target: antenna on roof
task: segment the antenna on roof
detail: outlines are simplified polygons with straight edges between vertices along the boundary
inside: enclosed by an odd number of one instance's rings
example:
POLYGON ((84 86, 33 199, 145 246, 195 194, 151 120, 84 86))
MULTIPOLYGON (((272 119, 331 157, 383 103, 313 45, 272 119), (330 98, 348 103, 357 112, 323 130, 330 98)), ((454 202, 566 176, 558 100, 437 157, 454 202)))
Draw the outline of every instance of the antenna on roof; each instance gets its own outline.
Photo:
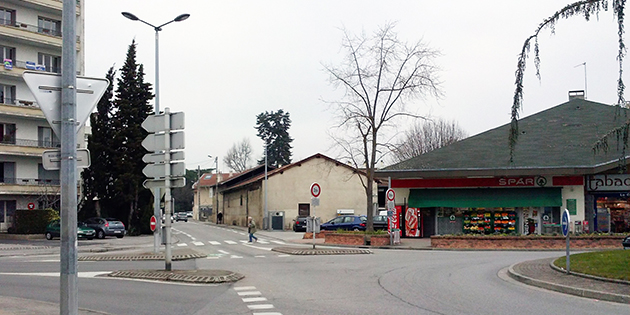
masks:
POLYGON ((581 66, 584 66, 584 99, 587 99, 587 77, 586 66, 586 62, 583 62, 583 63, 576 65, 574 68, 581 66))

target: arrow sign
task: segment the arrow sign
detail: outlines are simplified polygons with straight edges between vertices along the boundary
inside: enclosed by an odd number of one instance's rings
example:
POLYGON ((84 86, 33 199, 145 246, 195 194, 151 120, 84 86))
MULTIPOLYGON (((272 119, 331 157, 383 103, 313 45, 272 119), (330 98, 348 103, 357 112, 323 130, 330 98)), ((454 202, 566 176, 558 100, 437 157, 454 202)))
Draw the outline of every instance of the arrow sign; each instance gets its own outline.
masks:
POLYGON ((166 175, 166 168, 170 166, 170 176, 175 177, 181 177, 185 175, 186 171, 184 162, 177 162, 168 164, 163 163, 151 164, 147 164, 143 170, 143 174, 150 178, 164 178, 166 175))
MULTIPOLYGON (((143 182, 143 186, 148 189, 161 188, 166 187, 166 179, 148 179, 143 182)), ((175 178, 170 180, 170 187, 173 188, 181 187, 185 186, 186 180, 185 182, 185 177, 181 177, 179 178, 175 178)))
MULTIPOLYGON (((55 134, 61 139, 61 75, 52 73, 43 72, 25 71, 23 74, 23 78, 34 96, 39 106, 55 134)), ((76 133, 82 127, 90 114, 104 93, 110 82, 106 79, 82 77, 76 76, 76 83, 76 133)))
POLYGON ((149 151, 174 150, 179 150, 184 149, 184 139, 185 139, 183 131, 178 131, 170 133, 170 144, 168 147, 165 142, 166 133, 156 134, 149 134, 142 142, 142 146, 149 151))
MULTIPOLYGON (((149 153, 143 156, 142 160, 146 163, 160 163, 165 161, 166 159, 166 154, 169 154, 164 152, 163 152, 161 153, 149 153)), ((173 151, 175 152, 170 152, 170 160, 173 161, 184 160, 185 156, 184 151, 173 151)))
POLYGON ((165 127, 168 119, 171 119, 168 122, 170 127, 169 130, 179 130, 184 129, 184 125, 185 117, 184 112, 177 112, 175 113, 170 113, 169 115, 163 114, 159 114, 151 115, 146 118, 141 125, 145 130, 151 133, 163 131, 167 130, 165 127))
POLYGON ((561 225, 563 236, 567 236, 569 232, 570 219, 569 212, 566 208, 562 215, 561 220, 561 225))

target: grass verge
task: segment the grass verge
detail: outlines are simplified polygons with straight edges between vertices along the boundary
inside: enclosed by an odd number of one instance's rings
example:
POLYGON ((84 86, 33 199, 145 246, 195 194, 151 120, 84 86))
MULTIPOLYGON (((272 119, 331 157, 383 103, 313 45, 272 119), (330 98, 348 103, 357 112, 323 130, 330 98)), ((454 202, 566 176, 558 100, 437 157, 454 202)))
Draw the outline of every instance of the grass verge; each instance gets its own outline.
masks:
MULTIPOLYGON (((607 278, 630 281, 630 250, 613 250, 609 251, 605 251, 589 252, 570 255, 570 269, 574 272, 587 274, 607 278)), ((557 259, 553 262, 555 266, 566 269, 566 257, 562 257, 557 259)))

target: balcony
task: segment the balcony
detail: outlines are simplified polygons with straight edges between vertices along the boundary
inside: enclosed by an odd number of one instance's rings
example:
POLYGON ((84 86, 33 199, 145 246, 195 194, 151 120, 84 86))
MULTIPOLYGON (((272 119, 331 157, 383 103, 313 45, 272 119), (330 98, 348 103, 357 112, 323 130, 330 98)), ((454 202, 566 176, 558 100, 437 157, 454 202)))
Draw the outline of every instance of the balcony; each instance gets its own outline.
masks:
POLYGON ((39 120, 41 119, 45 119, 45 117, 38 105, 35 101, 31 101, 16 99, 11 99, 5 98, 4 100, 0 98, 0 116, 6 115, 7 116, 35 119, 39 120))
POLYGON ((6 195, 60 195, 60 180, 58 179, 21 178, 0 178, 0 190, 6 195))
POLYGON ((0 24, 0 35, 19 42, 31 45, 35 44, 43 47, 50 46, 60 49, 62 48, 62 44, 61 33, 56 31, 46 30, 37 26, 19 22, 14 24, 8 23, 0 24))
MULTIPOLYGON (((42 7, 45 7, 51 10, 61 12, 63 7, 63 0, 9 0, 9 2, 19 2, 19 4, 24 6, 38 9, 42 7)), ((79 14, 80 4, 80 0, 76 1, 77 10, 77 14, 79 14)))
POLYGON ((45 150, 58 149, 61 144, 57 141, 49 141, 25 139, 16 139, 9 136, 6 136, 0 140, 0 155, 30 157, 37 157, 41 158, 45 150))

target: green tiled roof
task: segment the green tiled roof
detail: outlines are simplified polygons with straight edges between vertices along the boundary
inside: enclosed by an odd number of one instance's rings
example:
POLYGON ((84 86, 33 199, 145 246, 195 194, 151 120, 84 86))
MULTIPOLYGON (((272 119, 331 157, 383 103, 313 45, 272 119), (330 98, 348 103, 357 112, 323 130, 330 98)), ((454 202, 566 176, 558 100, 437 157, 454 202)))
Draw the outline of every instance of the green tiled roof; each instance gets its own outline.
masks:
POLYGON ((581 99, 573 99, 565 103, 519 120, 519 136, 514 155, 514 161, 510 163, 508 140, 510 126, 507 124, 468 138, 447 146, 388 167, 381 172, 405 170, 427 171, 432 170, 509 169, 556 168, 585 168, 606 164, 615 164, 621 156, 614 140, 609 142, 610 146, 609 152, 594 153, 593 146, 600 137, 626 121, 629 110, 581 99))

